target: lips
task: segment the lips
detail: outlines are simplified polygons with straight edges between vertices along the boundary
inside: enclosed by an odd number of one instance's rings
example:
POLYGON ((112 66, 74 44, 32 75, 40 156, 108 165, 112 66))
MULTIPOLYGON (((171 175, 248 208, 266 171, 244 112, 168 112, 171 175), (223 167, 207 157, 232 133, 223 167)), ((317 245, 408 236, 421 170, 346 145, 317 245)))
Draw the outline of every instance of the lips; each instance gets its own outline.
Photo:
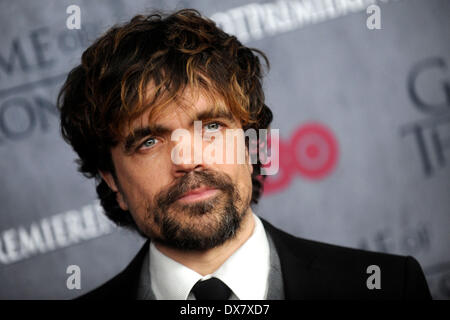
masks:
POLYGON ((194 201, 204 199, 209 197, 216 193, 218 190, 214 188, 208 187, 201 187, 189 191, 185 193, 178 198, 178 200, 186 201, 191 202, 189 201, 194 201))

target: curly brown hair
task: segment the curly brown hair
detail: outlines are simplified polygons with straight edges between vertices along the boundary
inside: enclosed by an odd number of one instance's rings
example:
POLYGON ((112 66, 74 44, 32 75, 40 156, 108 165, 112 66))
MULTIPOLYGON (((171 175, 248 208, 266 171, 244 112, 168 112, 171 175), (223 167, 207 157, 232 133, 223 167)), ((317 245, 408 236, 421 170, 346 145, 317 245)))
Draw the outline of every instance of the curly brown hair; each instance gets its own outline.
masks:
MULTIPOLYGON (((268 129, 273 117, 271 110, 266 106, 262 83, 263 72, 258 54, 264 59, 269 68, 268 58, 259 50, 246 47, 234 37, 219 29, 214 22, 202 16, 197 10, 184 9, 171 14, 157 12, 147 15, 137 15, 125 24, 113 26, 83 52, 80 64, 70 71, 66 80, 58 95, 57 104, 61 114, 61 131, 64 138, 79 156, 78 163, 80 172, 87 177, 96 179, 98 195, 107 216, 117 224, 137 228, 129 212, 124 212, 117 203, 115 194, 101 178, 100 171, 109 172, 115 177, 115 172, 110 150, 120 142, 132 122, 148 110, 150 118, 158 114, 170 103, 178 98, 186 88, 194 88, 216 97, 221 97, 232 113, 241 121, 242 129, 268 129), (152 98, 148 100, 146 90, 149 83, 153 84, 152 98)), ((262 192, 264 177, 260 173, 261 165, 259 161, 253 165, 252 184, 252 203, 257 204, 262 192)))

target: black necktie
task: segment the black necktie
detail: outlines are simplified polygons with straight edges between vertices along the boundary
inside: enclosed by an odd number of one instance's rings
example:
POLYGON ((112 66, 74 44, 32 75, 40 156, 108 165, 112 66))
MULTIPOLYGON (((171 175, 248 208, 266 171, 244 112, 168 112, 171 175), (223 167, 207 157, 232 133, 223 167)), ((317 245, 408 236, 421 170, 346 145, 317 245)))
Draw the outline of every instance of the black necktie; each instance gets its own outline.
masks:
POLYGON ((202 281, 202 280, 198 281, 191 290, 194 294, 197 300, 228 300, 231 293, 231 289, 224 283, 219 279, 214 277, 207 280, 202 281))

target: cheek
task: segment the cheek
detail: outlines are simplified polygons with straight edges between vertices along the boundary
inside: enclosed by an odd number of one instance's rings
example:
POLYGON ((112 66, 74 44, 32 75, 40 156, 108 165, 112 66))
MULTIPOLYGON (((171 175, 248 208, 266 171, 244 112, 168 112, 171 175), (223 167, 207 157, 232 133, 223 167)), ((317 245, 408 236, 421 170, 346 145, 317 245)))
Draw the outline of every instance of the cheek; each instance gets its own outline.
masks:
POLYGON ((239 186, 239 191, 241 199, 242 202, 243 200, 243 206, 245 206, 250 205, 252 196, 252 189, 253 191, 252 183, 251 174, 248 167, 244 165, 242 165, 240 171, 239 176, 238 178, 240 183, 239 186))
POLYGON ((162 185, 164 185, 164 168, 155 168, 155 162, 151 165, 144 165, 122 166, 120 173, 118 171, 118 177, 121 184, 122 192, 131 212, 140 214, 146 204, 151 203, 155 195, 160 189, 157 189, 162 185))
POLYGON ((226 169, 231 170, 228 173, 232 179, 241 196, 245 198, 246 194, 246 193, 251 192, 252 188, 251 169, 251 165, 246 165, 242 164, 244 165, 233 165, 226 169))

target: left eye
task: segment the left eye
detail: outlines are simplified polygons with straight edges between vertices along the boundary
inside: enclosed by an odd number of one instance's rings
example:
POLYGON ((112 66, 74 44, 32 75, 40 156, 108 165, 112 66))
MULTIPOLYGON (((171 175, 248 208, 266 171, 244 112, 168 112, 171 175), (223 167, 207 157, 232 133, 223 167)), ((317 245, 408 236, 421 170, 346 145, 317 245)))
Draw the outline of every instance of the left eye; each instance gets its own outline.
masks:
POLYGON ((206 125, 205 124, 205 128, 209 129, 210 133, 211 131, 215 131, 219 130, 222 125, 220 123, 216 122, 211 122, 213 123, 210 123, 206 125))
POLYGON ((148 139, 142 143, 141 148, 147 149, 152 147, 156 144, 158 140, 155 138, 150 138, 148 139))

